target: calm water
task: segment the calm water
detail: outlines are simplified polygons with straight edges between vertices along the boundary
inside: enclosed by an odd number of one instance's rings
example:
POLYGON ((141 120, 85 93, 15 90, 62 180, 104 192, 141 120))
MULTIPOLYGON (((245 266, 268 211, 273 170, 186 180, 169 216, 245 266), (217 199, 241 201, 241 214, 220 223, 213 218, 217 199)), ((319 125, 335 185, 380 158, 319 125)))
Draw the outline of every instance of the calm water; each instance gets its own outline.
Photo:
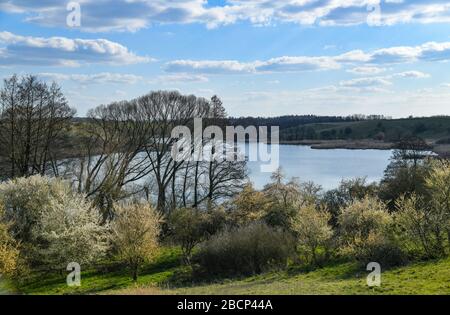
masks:
MULTIPOLYGON (((344 149, 324 150, 315 150, 307 146, 287 145, 280 145, 280 165, 283 169, 284 173, 289 177, 297 177, 302 181, 312 181, 320 185, 325 189, 332 189, 337 187, 342 179, 349 179, 357 177, 367 177, 368 182, 379 181, 382 177, 385 169, 389 162, 392 151, 386 150, 348 150, 344 149)), ((249 162, 248 166, 250 170, 250 177, 256 188, 260 189, 270 181, 270 174, 260 172, 260 162, 249 162)))

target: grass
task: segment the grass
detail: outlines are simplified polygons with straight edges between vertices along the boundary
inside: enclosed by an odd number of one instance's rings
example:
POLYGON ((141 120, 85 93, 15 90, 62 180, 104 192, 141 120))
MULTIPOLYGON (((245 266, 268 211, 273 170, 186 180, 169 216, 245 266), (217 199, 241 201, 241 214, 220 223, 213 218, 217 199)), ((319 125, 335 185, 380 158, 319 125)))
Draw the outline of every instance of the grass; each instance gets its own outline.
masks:
POLYGON ((367 272, 350 263, 343 263, 306 273, 298 273, 291 271, 272 273, 256 276, 237 281, 229 281, 224 283, 207 285, 188 288, 182 288, 172 292, 179 294, 204 294, 213 295, 242 294, 261 295, 284 294, 307 295, 336 295, 347 294, 352 295, 356 294, 363 295, 379 294, 406 295, 423 294, 427 295, 438 294, 450 294, 450 259, 416 264, 386 271, 382 273, 382 285, 378 288, 369 288, 366 283, 367 272))
POLYGON ((45 295, 78 294, 94 294, 112 290, 116 290, 144 285, 148 287, 153 286, 164 287, 166 282, 173 278, 176 271, 181 269, 180 262, 180 250, 176 248, 163 248, 153 263, 148 264, 140 271, 140 275, 136 283, 133 282, 129 272, 123 268, 105 273, 97 270, 92 270, 82 271, 81 276, 82 285, 79 287, 67 287, 66 280, 67 273, 59 274, 49 274, 39 273, 35 274, 15 285, 15 292, 25 294, 45 295))
MULTIPOLYGON (((103 274, 97 271, 93 270, 82 273, 82 286, 78 288, 69 288, 65 282, 65 275, 34 275, 22 284, 16 284, 15 291, 19 293, 32 294, 128 294, 134 295, 159 294, 232 295, 236 294, 249 295, 265 295, 282 294, 313 295, 330 294, 334 295, 349 294, 367 295, 376 294, 404 294, 408 295, 421 294, 429 295, 436 294, 450 294, 450 258, 441 260, 417 263, 402 267, 383 271, 382 276, 382 285, 378 288, 369 288, 366 283, 368 272, 352 263, 337 263, 312 271, 296 268, 239 279, 229 279, 214 283, 180 285, 180 280, 183 276, 188 278, 189 270, 180 265, 180 250, 175 248, 165 248, 153 263, 148 265, 141 271, 141 275, 136 283, 132 281, 127 270, 120 270, 103 274)), ((4 287, 4 291, 12 291, 9 285, 4 287)), ((0 293, 2 287, 0 282, 0 293)))

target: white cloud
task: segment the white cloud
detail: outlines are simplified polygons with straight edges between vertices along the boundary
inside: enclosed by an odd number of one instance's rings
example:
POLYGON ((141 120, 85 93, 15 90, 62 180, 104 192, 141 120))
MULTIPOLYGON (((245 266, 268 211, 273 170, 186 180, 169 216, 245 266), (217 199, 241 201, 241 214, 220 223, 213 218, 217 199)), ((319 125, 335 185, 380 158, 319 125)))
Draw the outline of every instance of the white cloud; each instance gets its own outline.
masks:
POLYGON ((393 77, 406 78, 415 78, 419 79, 428 78, 432 77, 429 74, 418 71, 404 71, 406 72, 397 73, 393 75, 393 77))
POLYGON ((117 84, 133 84, 144 81, 143 77, 130 74, 123 74, 104 72, 105 73, 89 74, 73 74, 51 73, 40 73, 39 76, 49 80, 62 81, 73 81, 82 84, 93 84, 91 83, 100 84, 108 83, 117 84))
POLYGON ((208 60, 199 61, 187 60, 177 60, 167 63, 165 66, 165 71, 169 72, 190 73, 215 74, 230 74, 249 73, 254 72, 254 65, 231 60, 216 61, 208 60))
POLYGON ((89 64, 102 63, 116 65, 122 65, 149 62, 152 58, 139 56, 131 52, 124 45, 104 39, 72 39, 64 37, 51 37, 47 38, 41 37, 23 36, 4 31, 0 33, 0 65, 21 65, 78 66, 82 64, 89 64))
MULTIPOLYGON (((333 70, 340 69, 345 66, 354 66, 348 72, 360 75, 375 75, 389 70, 381 66, 394 64, 422 62, 450 61, 450 42, 429 42, 422 45, 416 46, 409 46, 391 47, 379 49, 369 52, 365 52, 361 50, 355 50, 335 56, 286 56, 270 59, 266 61, 241 62, 236 60, 177 60, 166 63, 163 69, 167 72, 176 73, 217 74, 238 74, 315 71, 324 70, 333 70)), ((404 73, 403 76, 415 77, 419 77, 423 75, 413 71, 413 73, 404 73)))
POLYGON ((376 67, 372 66, 360 66, 362 67, 357 67, 347 70, 347 72, 359 75, 374 75, 382 73, 388 70, 385 68, 376 67))
POLYGON ((403 72, 397 73, 383 76, 371 77, 358 78, 344 81, 339 82, 339 87, 352 88, 364 89, 371 88, 369 89, 387 87, 392 85, 392 79, 401 78, 405 78, 420 79, 429 78, 431 75, 418 71, 407 71, 403 72))
POLYGON ((332 58, 328 57, 305 57, 307 56, 291 57, 286 56, 284 57, 274 58, 266 61, 242 62, 231 60, 216 61, 210 60, 197 61, 191 60, 178 60, 167 63, 164 68, 166 72, 183 73, 220 74, 243 74, 273 72, 298 72, 320 70, 326 70, 339 69, 340 65, 332 58))
POLYGON ((203 75, 195 75, 184 73, 178 73, 174 74, 166 75, 159 76, 157 81, 161 83, 186 83, 203 82, 207 82, 209 81, 208 77, 207 77, 203 75))
MULTIPOLYGON (((391 0, 381 1, 380 14, 375 16, 373 10, 376 0, 282 0, 272 1, 250 0, 224 0, 222 5, 215 5, 205 0, 101 0, 78 0, 82 9, 82 29, 92 32, 117 31, 135 31, 156 24, 174 24, 201 23, 211 28, 243 21, 247 21, 255 25, 267 25, 277 23, 294 23, 304 25, 351 25, 367 23, 368 19, 376 17, 381 25, 391 25, 401 23, 441 23, 450 21, 450 4, 441 0, 411 0, 407 1, 391 0)), ((27 21, 49 26, 66 27, 66 2, 55 0, 37 1, 10 0, 0 3, 0 10, 11 13, 25 13, 27 21)))
POLYGON ((381 77, 372 77, 368 78, 361 78, 344 81, 341 81, 339 85, 343 87, 365 88, 372 87, 380 87, 392 85, 392 81, 391 83, 387 78, 381 77))
POLYGON ((286 56, 278 58, 274 58, 264 62, 255 62, 253 66, 256 72, 297 72, 317 70, 324 70, 339 69, 340 65, 332 58, 328 57, 305 57, 307 56, 293 57, 286 56))

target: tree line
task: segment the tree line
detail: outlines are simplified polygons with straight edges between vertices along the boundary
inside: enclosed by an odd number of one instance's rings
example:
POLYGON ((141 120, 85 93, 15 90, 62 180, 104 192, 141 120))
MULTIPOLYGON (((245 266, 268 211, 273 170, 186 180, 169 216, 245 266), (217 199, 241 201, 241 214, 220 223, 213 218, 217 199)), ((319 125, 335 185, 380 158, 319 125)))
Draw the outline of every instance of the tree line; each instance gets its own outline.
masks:
MULTIPOLYGON (((68 105, 57 83, 47 85, 34 76, 19 77, 14 76, 5 80, 1 91, 0 124, 0 148, 1 176, 5 179, 31 176, 37 174, 63 177, 72 181, 78 192, 86 195, 102 210, 105 222, 114 215, 111 211, 114 202, 132 197, 145 197, 150 202, 155 202, 158 211, 166 212, 179 206, 205 207, 210 206, 220 199, 232 196, 243 184, 246 174, 245 162, 215 161, 208 162, 194 161, 175 161, 170 154, 174 139, 170 138, 172 129, 179 124, 193 129, 193 118, 203 118, 210 124, 225 125, 227 116, 221 101, 216 95, 210 100, 172 91, 156 91, 129 101, 122 101, 96 107, 88 112, 87 119, 77 123, 71 123, 76 111, 68 105)), ((213 139, 203 139, 203 146, 213 139)))

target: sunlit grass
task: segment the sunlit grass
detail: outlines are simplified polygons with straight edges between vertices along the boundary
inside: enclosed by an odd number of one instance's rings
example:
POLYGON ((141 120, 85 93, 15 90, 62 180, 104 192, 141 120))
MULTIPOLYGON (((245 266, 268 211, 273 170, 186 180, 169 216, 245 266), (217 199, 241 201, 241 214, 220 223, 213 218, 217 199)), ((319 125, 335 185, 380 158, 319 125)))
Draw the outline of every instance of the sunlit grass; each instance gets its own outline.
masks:
MULTIPOLYGON (((180 250, 176 248, 165 248, 161 252, 156 261, 142 269, 138 282, 133 282, 128 271, 123 269, 105 273, 98 271, 89 271, 82 273, 82 286, 77 288, 71 288, 66 285, 66 274, 36 274, 25 282, 16 286, 17 292, 27 294, 134 294, 138 295, 173 294, 231 295, 238 294, 267 295, 280 294, 313 295, 329 294, 333 295, 350 294, 366 295, 377 294, 450 294, 450 258, 441 260, 417 263, 407 266, 382 271, 382 285, 378 288, 369 288, 366 283, 367 271, 353 263, 337 262, 320 269, 309 271, 304 268, 290 268, 285 271, 272 272, 240 279, 226 279, 215 282, 190 278, 190 269, 182 266, 180 262, 180 250)), ((4 293, 11 292, 12 288, 9 284, 2 287, 0 283, 0 290, 4 293)))

